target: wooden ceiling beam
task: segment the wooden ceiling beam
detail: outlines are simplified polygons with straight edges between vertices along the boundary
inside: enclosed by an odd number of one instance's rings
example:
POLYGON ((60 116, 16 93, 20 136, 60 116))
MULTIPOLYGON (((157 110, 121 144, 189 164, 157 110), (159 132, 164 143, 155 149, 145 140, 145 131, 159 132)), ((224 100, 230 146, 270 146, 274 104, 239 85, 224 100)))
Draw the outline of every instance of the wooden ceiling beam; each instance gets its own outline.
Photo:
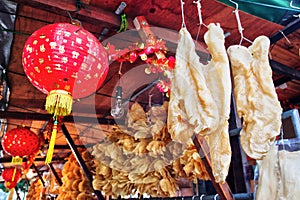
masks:
POLYGON ((269 60, 271 68, 272 68, 272 70, 276 72, 284 75, 291 78, 292 79, 300 80, 300 71, 297 70, 290 67, 284 65, 274 60, 269 60))
POLYGON ((275 43, 284 37, 292 33, 300 28, 300 18, 296 18, 293 22, 290 23, 285 27, 281 30, 277 32, 271 36, 270 37, 270 43, 273 44, 275 43))
MULTIPOLYGON (((114 27, 119 27, 120 25, 120 16, 117 15, 113 13, 94 6, 88 5, 88 10, 84 9, 80 9, 76 14, 76 18, 79 20, 86 21, 92 24, 97 24, 101 23, 102 26, 108 26, 109 28, 114 27)), ((54 13, 67 17, 68 15, 66 11, 75 12, 77 8, 76 9, 75 1, 71 1, 74 3, 68 3, 64 1, 48 0, 13 0, 11 1, 15 2, 19 5, 24 5, 54 13)), ((133 28, 132 20, 128 19, 129 27, 130 29, 133 28)))
MULTIPOLYGON (((34 120, 43 121, 47 121, 52 119, 52 115, 48 114, 35 113, 31 112, 22 112, 4 111, 0 111, 0 118, 13 119, 23 119, 26 117, 27 120, 34 120)), ((81 123, 93 123, 97 122, 100 124, 115 124, 114 120, 113 119, 103 118, 97 118, 96 117, 97 121, 92 117, 80 116, 76 116, 76 122, 81 123)), ((74 119, 72 115, 68 115, 70 116, 65 116, 63 120, 65 122, 74 122, 74 119)))
MULTIPOLYGON (((84 9, 80 9, 76 14, 76 19, 91 24, 99 25, 100 23, 102 27, 104 27, 117 30, 120 25, 120 16, 113 13, 94 6, 88 5, 88 10, 84 9)), ((68 3, 64 1, 48 0, 11 0, 14 2, 18 3, 19 6, 28 6, 50 12, 67 17, 68 17, 67 10, 75 14, 76 8, 75 3, 68 3)), ((177 31, 172 30, 168 29, 161 29, 150 24, 151 29, 158 38, 161 38, 169 44, 166 45, 171 52, 175 53, 178 41, 179 36, 177 31)), ((131 33, 133 36, 131 39, 130 33, 126 34, 119 35, 122 40, 126 40, 136 42, 140 40, 140 38, 136 39, 135 33, 131 33), (127 38, 128 34, 129 34, 129 38, 127 38)), ((200 55, 204 55, 205 59, 208 51, 204 48, 205 44, 204 45, 196 43, 196 50, 200 55)), ((134 20, 128 17, 127 16, 128 25, 128 29, 135 29, 133 22, 134 20)), ((115 37, 111 40, 118 39, 118 37, 115 37)))

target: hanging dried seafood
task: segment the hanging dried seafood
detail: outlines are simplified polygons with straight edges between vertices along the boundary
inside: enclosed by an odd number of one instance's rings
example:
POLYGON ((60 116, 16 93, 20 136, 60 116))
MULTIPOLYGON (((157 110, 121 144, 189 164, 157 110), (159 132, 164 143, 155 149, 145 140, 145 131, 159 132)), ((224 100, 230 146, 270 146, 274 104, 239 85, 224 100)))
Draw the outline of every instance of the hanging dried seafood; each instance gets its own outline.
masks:
POLYGON ((228 126, 228 122, 230 110, 231 84, 229 63, 224 44, 225 40, 223 32, 219 24, 208 24, 208 30, 204 36, 205 41, 212 56, 211 61, 206 65, 201 64, 198 56, 195 51, 195 44, 188 30, 184 27, 179 31, 180 37, 176 52, 176 62, 174 70, 170 73, 171 83, 171 87, 170 100, 168 114, 168 129, 173 139, 184 144, 192 144, 191 139, 194 134, 198 134, 205 137, 210 148, 210 152, 213 174, 217 182, 224 182, 228 172, 231 156, 231 150, 229 141, 228 126))
POLYGON ((138 103, 134 103, 129 110, 127 118, 127 127, 113 126, 112 130, 107 134, 105 139, 100 143, 94 146, 92 154, 94 154, 96 171, 93 183, 93 187, 97 190, 101 190, 107 195, 115 197, 122 196, 126 196, 135 193, 143 194, 145 193, 152 196, 174 196, 178 188, 177 182, 180 174, 185 173, 183 168, 185 165, 189 165, 193 166, 193 170, 188 173, 185 177, 190 179, 199 178, 208 179, 207 173, 201 161, 200 157, 193 156, 189 158, 192 153, 188 153, 182 144, 172 141, 166 126, 166 117, 168 105, 167 101, 163 105, 152 107, 146 113, 138 103), (177 165, 174 164, 176 160, 177 165), (183 167, 178 168, 179 165, 183 167))
POLYGON ((44 192, 44 188, 42 183, 40 179, 38 178, 35 179, 35 180, 30 183, 30 186, 27 194, 26 197, 27 200, 42 200, 42 199, 44 192))
MULTIPOLYGON (((60 187, 59 191, 59 195, 56 200, 71 200, 75 199, 80 200, 93 200, 97 199, 93 196, 93 189, 90 184, 75 158, 72 153, 72 155, 68 158, 68 161, 66 162, 62 171, 62 181, 63 185, 60 187)), ((81 153, 82 157, 90 171, 93 171, 93 167, 92 169, 93 163, 92 157, 87 149, 81 153)))
POLYGON ((247 154, 254 159, 261 159, 266 155, 274 141, 276 136, 280 134, 281 120, 282 109, 276 93, 272 78, 272 71, 269 62, 268 54, 269 54, 270 41, 268 37, 264 36, 260 36, 255 39, 253 43, 249 48, 239 45, 230 46, 227 51, 228 52, 231 64, 234 83, 234 94, 237 106, 237 110, 239 117, 243 118, 243 124, 240 136, 241 145, 247 154))
MULTIPOLYGON (((48 183, 48 187, 46 187, 46 192, 45 192, 46 194, 57 195, 59 194, 59 188, 60 186, 56 178, 52 172, 51 170, 50 172, 46 178, 46 180, 48 183)), ((59 178, 62 178, 62 170, 60 169, 56 169, 56 172, 59 178)))

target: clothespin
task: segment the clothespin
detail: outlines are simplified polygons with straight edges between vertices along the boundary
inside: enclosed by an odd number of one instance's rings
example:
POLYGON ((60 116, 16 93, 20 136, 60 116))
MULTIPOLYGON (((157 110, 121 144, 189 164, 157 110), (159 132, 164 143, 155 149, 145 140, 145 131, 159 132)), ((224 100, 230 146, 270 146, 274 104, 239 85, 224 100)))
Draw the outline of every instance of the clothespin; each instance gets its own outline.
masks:
POLYGON ((128 28, 128 22, 126 18, 126 14, 124 12, 121 16, 121 22, 119 30, 116 32, 118 33, 122 31, 126 31, 128 28))

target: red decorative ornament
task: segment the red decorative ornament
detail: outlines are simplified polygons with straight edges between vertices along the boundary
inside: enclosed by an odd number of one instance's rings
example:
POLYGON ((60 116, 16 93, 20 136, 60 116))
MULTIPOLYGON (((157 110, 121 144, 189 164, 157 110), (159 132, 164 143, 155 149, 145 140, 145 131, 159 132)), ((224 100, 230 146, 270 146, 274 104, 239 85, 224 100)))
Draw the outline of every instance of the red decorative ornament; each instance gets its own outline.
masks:
POLYGON ((27 156, 34 155, 39 151, 40 147, 40 141, 37 135, 28 128, 24 127, 19 127, 6 132, 1 141, 3 149, 5 152, 14 157, 21 157, 27 156))
MULTIPOLYGON (((81 27, 66 23, 55 23, 43 27, 34 32, 28 39, 25 44, 23 51, 22 60, 23 67, 26 74, 32 84, 43 93, 47 94, 45 109, 56 117, 70 115, 72 108, 73 97, 75 99, 86 97, 95 92, 103 83, 107 75, 109 66, 107 52, 95 36, 81 27)), ((57 121, 55 121, 47 155, 46 163, 51 163, 57 129, 57 121)))
POLYGON ((15 187, 19 181, 22 175, 22 171, 19 169, 15 167, 8 167, 10 168, 5 168, 2 173, 2 177, 4 181, 5 179, 5 187, 9 189, 11 189, 15 187))
POLYGON ((166 72, 174 70, 176 59, 172 56, 166 57, 167 47, 166 49, 165 43, 162 39, 158 39, 155 37, 150 35, 146 40, 145 43, 135 43, 134 45, 124 49, 117 49, 113 44, 107 44, 106 49, 109 55, 109 59, 112 61, 117 60, 118 62, 122 62, 129 61, 131 64, 137 60, 137 56, 139 56, 141 60, 148 64, 149 67, 145 68, 145 74, 158 73, 163 73, 163 76, 157 85, 157 87, 161 92, 165 93, 167 97, 169 97, 170 91, 170 81, 168 77, 166 72))
POLYGON ((27 40, 23 49, 22 62, 25 73, 33 85, 42 92, 48 95, 47 100, 52 102, 46 102, 46 111, 57 116, 64 116, 70 114, 71 110, 69 105, 71 96, 75 99, 85 97, 90 95, 101 86, 107 75, 109 65, 106 51, 97 38, 92 34, 81 27, 66 23, 55 23, 43 27, 34 32, 27 40))
POLYGON ((22 169, 24 174, 26 174, 30 168, 31 166, 34 162, 34 156, 28 156, 26 162, 25 160, 22 164, 22 169))

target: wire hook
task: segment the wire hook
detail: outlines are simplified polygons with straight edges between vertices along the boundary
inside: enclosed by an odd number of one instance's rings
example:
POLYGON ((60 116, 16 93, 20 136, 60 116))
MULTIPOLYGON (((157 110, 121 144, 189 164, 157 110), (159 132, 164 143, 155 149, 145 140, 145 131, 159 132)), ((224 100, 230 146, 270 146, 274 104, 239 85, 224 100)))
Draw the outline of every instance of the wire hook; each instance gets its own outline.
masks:
POLYGON ((199 19, 199 26, 196 38, 196 42, 197 41, 199 36, 200 30, 202 25, 206 27, 207 28, 206 24, 203 23, 201 8, 202 8, 201 5, 201 0, 196 0, 198 1, 193 1, 194 4, 197 4, 198 15, 199 19))
POLYGON ((182 0, 180 0, 181 4, 181 8, 182 22, 182 28, 186 27, 184 16, 184 1, 182 0))
POLYGON ((214 200, 217 200, 217 197, 220 195, 217 194, 214 196, 214 200))
POLYGON ((231 0, 229 0, 231 3, 235 4, 235 10, 233 11, 235 15, 238 26, 238 30, 241 36, 240 42, 239 45, 241 45, 243 40, 245 40, 251 43, 252 43, 251 41, 244 37, 243 32, 244 28, 242 26, 239 14, 238 5, 239 4, 231 0))
POLYGON ((82 25, 81 21, 77 20, 79 19, 74 19, 71 15, 69 10, 66 10, 66 11, 68 15, 71 20, 71 24, 76 25, 81 27, 77 30, 74 32, 76 33, 80 30, 82 29, 82 25))
POLYGON ((279 31, 290 45, 292 45, 291 41, 289 40, 282 30, 279 30, 279 31))
POLYGON ((206 195, 203 194, 200 196, 200 200, 203 200, 203 197, 206 195))
POLYGON ((298 7, 293 5, 293 0, 291 0, 290 3, 290 7, 292 8, 299 9, 300 11, 300 7, 298 7))
POLYGON ((201 4, 201 0, 196 0, 198 1, 193 1, 194 4, 197 4, 198 15, 199 19, 200 26, 203 25, 206 27, 207 27, 203 22, 201 8, 202 8, 201 4))

